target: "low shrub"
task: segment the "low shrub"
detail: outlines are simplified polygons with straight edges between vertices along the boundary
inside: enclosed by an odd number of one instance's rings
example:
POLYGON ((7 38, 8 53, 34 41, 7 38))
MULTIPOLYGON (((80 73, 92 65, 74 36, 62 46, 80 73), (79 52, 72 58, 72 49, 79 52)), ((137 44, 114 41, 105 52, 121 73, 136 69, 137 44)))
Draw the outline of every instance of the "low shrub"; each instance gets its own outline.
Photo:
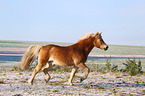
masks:
POLYGON ((135 58, 133 60, 129 59, 125 61, 127 62, 122 64, 125 65, 125 69, 121 69, 122 72, 126 72, 130 74, 129 75, 133 76, 144 72, 142 70, 141 60, 137 61, 139 62, 137 64, 135 58))
POLYGON ((111 57, 108 59, 106 56, 106 63, 104 67, 102 67, 102 73, 113 72, 118 72, 119 70, 118 69, 118 65, 114 65, 114 63, 112 66, 111 61, 111 57))

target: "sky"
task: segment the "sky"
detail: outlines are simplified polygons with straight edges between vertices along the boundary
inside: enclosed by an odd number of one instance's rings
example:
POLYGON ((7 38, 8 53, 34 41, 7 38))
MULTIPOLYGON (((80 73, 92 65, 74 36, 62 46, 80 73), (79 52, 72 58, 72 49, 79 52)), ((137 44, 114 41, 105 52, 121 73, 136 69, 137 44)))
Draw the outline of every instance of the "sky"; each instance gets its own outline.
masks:
POLYGON ((145 0, 0 0, 0 40, 11 40, 30 41, 34 41, 57 42, 68 42, 73 43, 77 42, 80 37, 86 33, 94 32, 102 32, 102 36, 104 40, 107 44, 116 45, 128 45, 141 46, 145 46, 145 0))

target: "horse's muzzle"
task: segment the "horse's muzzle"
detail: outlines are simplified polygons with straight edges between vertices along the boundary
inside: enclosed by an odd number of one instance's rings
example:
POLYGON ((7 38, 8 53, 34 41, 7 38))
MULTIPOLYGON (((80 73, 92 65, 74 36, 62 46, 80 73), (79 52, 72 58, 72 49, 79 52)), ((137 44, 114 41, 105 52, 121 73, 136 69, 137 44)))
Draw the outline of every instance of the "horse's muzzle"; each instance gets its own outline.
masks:
POLYGON ((103 50, 104 48, 104 51, 108 50, 109 46, 107 45, 105 46, 104 46, 103 50))

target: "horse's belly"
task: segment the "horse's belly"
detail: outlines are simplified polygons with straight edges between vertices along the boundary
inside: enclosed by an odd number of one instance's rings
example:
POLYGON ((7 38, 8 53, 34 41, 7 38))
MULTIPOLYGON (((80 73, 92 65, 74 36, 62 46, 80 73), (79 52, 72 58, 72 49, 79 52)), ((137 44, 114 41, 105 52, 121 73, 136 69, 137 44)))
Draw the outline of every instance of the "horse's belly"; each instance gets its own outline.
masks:
POLYGON ((71 60, 67 60, 57 59, 59 58, 56 59, 51 57, 49 60, 49 61, 53 61, 53 65, 54 64, 62 66, 73 66, 74 64, 75 63, 71 60))

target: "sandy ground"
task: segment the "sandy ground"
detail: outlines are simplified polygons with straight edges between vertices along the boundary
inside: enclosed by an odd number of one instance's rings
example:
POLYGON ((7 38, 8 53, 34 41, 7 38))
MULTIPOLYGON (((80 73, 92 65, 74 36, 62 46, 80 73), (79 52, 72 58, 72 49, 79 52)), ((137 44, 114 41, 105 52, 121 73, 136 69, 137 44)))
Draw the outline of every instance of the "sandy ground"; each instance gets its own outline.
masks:
POLYGON ((74 85, 72 86, 67 85, 68 77, 69 79, 70 72, 56 72, 54 71, 50 72, 51 77, 52 77, 50 81, 46 84, 44 80, 45 78, 43 72, 39 72, 36 76, 33 85, 29 85, 27 82, 27 81, 30 77, 32 73, 32 71, 28 71, 2 70, 0 73, 0 96, 13 96, 11 95, 20 96, 42 96, 40 95, 45 96, 49 95, 54 96, 71 96, 69 95, 78 96, 78 95, 85 96, 134 96, 138 95, 141 96, 145 95, 145 75, 129 76, 128 74, 122 73, 108 73, 104 74, 95 72, 91 72, 86 80, 80 83, 79 82, 80 76, 82 76, 84 75, 80 72, 77 73, 75 78, 74 79, 74 85))

